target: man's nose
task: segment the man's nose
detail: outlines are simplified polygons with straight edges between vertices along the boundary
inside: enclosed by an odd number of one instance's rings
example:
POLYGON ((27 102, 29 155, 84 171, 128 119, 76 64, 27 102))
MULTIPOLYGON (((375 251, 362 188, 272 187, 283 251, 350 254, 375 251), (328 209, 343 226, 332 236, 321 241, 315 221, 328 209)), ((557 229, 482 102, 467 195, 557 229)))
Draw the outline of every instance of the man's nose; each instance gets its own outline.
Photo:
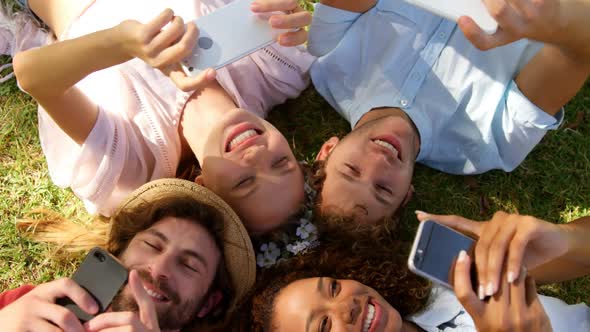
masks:
POLYGON ((154 280, 159 279, 168 279, 172 270, 172 260, 165 254, 161 254, 153 259, 149 267, 149 271, 151 275, 154 280))

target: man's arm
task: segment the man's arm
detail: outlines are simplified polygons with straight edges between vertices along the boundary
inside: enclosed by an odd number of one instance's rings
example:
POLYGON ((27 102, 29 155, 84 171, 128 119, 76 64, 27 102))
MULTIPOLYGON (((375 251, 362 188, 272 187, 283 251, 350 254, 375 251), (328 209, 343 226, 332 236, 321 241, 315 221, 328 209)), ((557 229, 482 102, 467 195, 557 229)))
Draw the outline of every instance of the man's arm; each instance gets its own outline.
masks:
POLYGON ((320 3, 329 6, 336 8, 359 13, 363 13, 374 7, 378 0, 321 0, 320 3))

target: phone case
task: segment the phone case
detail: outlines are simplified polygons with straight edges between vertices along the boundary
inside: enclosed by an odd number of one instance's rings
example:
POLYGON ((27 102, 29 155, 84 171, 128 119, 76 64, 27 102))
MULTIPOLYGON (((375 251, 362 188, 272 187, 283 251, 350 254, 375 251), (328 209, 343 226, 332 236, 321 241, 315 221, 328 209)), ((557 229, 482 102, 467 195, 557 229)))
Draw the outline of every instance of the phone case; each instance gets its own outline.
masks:
POLYGON ((484 4, 481 0, 413 0, 405 0, 409 3, 427 10, 435 14, 446 18, 450 20, 457 21, 460 16, 469 16, 477 23, 482 30, 488 34, 492 34, 496 32, 498 25, 496 21, 492 18, 484 4))
POLYGON ((431 221, 426 221, 420 223, 416 233, 415 237, 408 260, 408 266, 409 270, 418 275, 425 278, 436 282, 450 289, 452 289, 451 285, 439 279, 432 275, 428 274, 417 268, 415 264, 414 264, 417 254, 421 254, 418 251, 418 246, 419 247, 424 238, 422 234, 424 231, 425 225, 429 226, 427 223, 431 221))
POLYGON ((250 5, 254 0, 237 0, 216 10, 210 14, 196 19, 195 22, 199 30, 198 40, 192 55, 184 59, 181 64, 187 76, 195 76, 207 68, 218 69, 274 42, 279 34, 287 30, 272 29, 268 21, 272 13, 263 14, 255 14, 250 9, 250 5))
MULTIPOLYGON (((71 278, 88 292, 96 301, 99 306, 99 313, 104 312, 108 307, 115 296, 127 281, 128 277, 128 270, 111 255, 105 250, 97 247, 90 250, 77 270, 71 278)), ((88 314, 80 308, 68 298, 62 298, 57 301, 57 303, 64 306, 76 314, 80 321, 85 322, 95 317, 88 314)))

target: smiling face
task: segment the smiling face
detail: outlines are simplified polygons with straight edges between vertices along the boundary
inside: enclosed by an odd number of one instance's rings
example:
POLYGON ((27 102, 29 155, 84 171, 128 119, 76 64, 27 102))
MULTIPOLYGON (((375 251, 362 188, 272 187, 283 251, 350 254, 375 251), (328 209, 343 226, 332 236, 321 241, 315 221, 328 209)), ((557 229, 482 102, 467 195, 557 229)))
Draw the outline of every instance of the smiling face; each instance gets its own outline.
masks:
POLYGON ((356 220, 366 223, 372 223, 391 215, 410 199, 413 189, 411 184, 417 150, 416 135, 410 124, 402 118, 389 116, 368 122, 349 133, 340 143, 336 140, 328 141, 322 149, 325 153, 320 153, 318 159, 326 160, 325 171, 326 175, 321 194, 322 199, 320 208, 323 212, 354 216, 356 220))
POLYGON ((274 229, 283 224, 293 215, 297 213, 304 200, 304 181, 303 174, 284 136, 270 123, 251 113, 240 109, 235 109, 228 113, 211 131, 204 148, 204 156, 202 164, 202 173, 196 181, 212 190, 227 202, 243 220, 246 227, 251 233, 263 233, 274 229))
POLYGON ((401 331, 402 320, 399 313, 373 289, 353 280, 340 280, 323 277, 303 279, 293 282, 280 291, 276 298, 272 320, 274 326, 281 332, 299 331, 312 332, 330 332, 351 331, 360 332, 401 331))
MULTIPOLYGON (((182 327, 196 317, 202 317, 210 310, 212 305, 207 297, 209 289, 214 280, 221 257, 219 249, 210 233, 202 226, 193 221, 174 217, 166 217, 144 231, 137 234, 120 257, 121 262, 129 269, 137 269, 141 277, 144 288, 153 300, 157 311, 160 327, 164 329, 176 329, 182 327)), ((128 310, 133 310, 134 303, 129 286, 125 286, 119 301, 112 304, 115 311, 128 310)))

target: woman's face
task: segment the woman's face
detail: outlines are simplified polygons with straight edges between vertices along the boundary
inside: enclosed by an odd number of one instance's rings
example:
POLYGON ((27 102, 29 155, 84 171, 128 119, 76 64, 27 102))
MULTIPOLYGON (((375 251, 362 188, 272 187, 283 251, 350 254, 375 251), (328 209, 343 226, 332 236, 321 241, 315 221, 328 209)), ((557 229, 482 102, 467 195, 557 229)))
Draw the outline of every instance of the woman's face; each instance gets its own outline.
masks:
POLYGON ((276 298, 272 320, 277 331, 284 332, 296 331, 315 332, 332 332, 349 331, 362 332, 401 331, 402 321, 399 313, 392 307, 373 289, 353 280, 338 280, 325 277, 298 280, 290 284, 280 291, 276 298))
POLYGON ((284 136, 268 122, 245 110, 235 109, 228 113, 213 129, 205 144, 201 175, 196 181, 212 190, 227 202, 242 219, 251 233, 263 233, 276 228, 284 223, 293 215, 297 213, 304 200, 304 176, 284 136))

